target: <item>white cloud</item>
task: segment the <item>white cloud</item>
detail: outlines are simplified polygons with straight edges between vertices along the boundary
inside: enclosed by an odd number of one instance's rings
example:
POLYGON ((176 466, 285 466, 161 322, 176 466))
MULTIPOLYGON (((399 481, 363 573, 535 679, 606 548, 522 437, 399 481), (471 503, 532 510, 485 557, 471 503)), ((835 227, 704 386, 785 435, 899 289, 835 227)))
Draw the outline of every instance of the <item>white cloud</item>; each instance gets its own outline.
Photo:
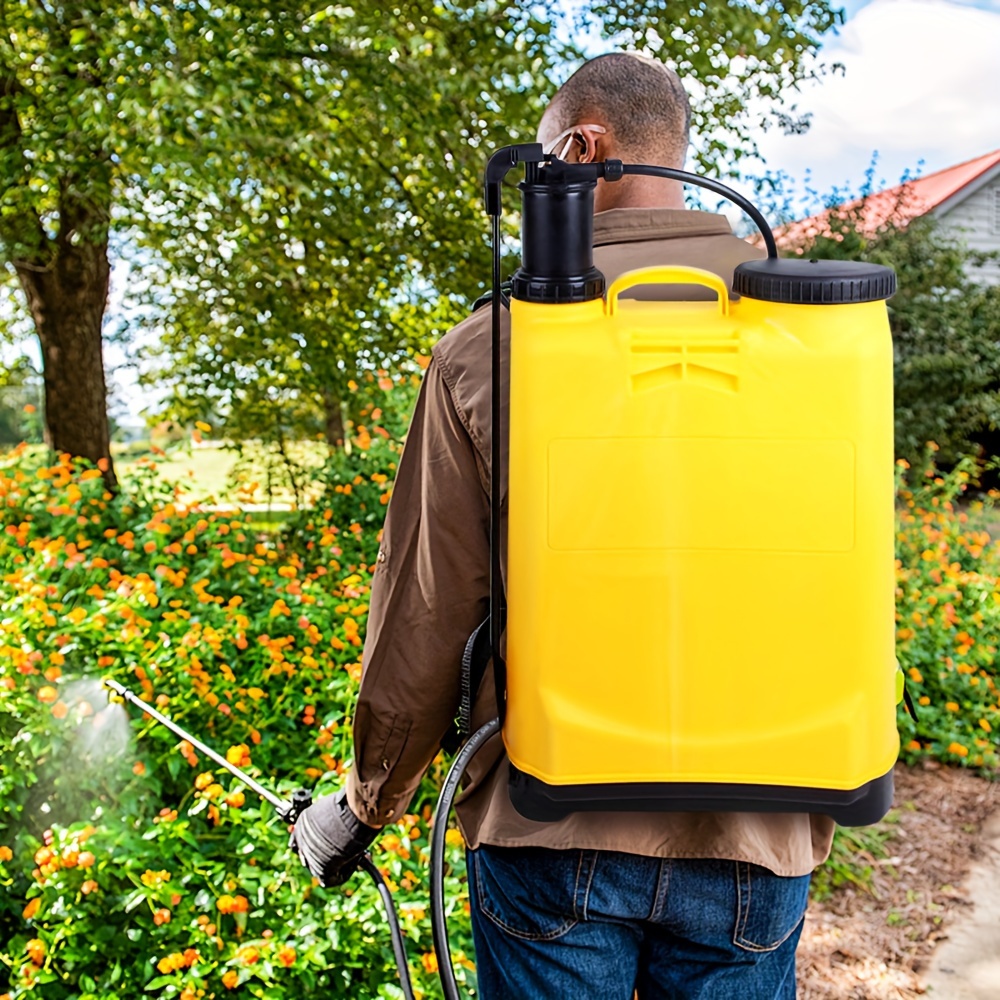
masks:
POLYGON ((812 128, 803 136, 764 135, 759 145, 770 169, 783 169, 800 179, 809 167, 820 191, 849 180, 857 186, 874 150, 879 150, 879 175, 894 183, 905 169, 914 170, 922 159, 924 173, 950 166, 1000 147, 1000 102, 997 98, 1000 63, 1000 0, 981 0, 974 4, 940 0, 875 0, 860 9, 821 50, 823 63, 843 62, 845 74, 828 77, 795 97, 802 110, 813 111, 812 128))

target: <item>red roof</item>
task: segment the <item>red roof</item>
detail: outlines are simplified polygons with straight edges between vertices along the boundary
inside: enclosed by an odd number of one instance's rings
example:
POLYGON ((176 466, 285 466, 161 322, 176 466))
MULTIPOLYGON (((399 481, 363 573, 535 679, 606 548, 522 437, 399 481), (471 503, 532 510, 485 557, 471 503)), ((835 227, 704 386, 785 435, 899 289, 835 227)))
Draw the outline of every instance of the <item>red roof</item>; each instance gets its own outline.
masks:
POLYGON ((904 183, 846 204, 837 209, 829 209, 812 217, 779 227, 774 231, 779 246, 783 249, 801 249, 819 236, 830 236, 829 219, 831 211, 847 211, 860 207, 860 219, 864 233, 872 234, 888 222, 904 226, 913 219, 925 215, 947 201, 976 179, 1000 164, 1000 149, 972 160, 904 183))

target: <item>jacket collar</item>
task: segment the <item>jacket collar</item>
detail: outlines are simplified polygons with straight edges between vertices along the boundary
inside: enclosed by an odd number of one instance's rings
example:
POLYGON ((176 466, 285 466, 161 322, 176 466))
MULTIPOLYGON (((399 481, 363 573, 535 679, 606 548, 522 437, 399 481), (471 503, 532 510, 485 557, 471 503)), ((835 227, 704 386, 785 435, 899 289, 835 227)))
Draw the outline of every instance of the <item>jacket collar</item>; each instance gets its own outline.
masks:
POLYGON ((732 229, 726 217, 719 214, 692 210, 657 208, 614 208, 594 215, 594 246, 680 237, 732 235, 732 229))

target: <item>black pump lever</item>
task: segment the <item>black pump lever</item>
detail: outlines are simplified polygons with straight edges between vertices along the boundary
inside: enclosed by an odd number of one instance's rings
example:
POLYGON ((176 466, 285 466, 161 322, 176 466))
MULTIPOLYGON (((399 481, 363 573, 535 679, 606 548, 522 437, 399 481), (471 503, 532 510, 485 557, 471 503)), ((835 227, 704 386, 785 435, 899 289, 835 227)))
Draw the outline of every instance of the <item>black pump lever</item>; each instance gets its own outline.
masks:
POLYGON ((507 145, 494 153, 489 160, 486 168, 484 190, 487 215, 498 217, 501 213, 501 187, 506 174, 519 163, 532 164, 543 162, 545 158, 542 145, 538 143, 507 145))

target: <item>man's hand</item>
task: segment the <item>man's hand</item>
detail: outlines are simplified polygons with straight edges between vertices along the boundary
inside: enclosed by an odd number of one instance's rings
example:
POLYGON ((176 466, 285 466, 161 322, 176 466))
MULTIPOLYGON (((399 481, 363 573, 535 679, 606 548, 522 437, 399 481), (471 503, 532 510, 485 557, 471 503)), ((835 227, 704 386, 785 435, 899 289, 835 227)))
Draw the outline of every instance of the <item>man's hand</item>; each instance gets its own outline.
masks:
POLYGON ((317 800, 298 817, 289 844, 298 854, 304 866, 326 887, 338 886, 347 881, 356 869, 365 851, 381 831, 361 822, 353 813, 346 800, 346 789, 317 800))

